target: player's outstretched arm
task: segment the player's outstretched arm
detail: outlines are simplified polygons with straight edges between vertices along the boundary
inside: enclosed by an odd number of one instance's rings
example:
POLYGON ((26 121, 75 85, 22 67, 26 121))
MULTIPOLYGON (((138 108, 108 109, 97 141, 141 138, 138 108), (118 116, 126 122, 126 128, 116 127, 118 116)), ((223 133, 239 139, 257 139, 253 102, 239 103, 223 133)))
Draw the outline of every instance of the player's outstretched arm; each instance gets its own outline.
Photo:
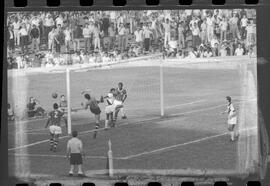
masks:
POLYGON ((86 89, 82 91, 81 90, 81 94, 83 94, 87 92, 90 92, 91 89, 86 89))

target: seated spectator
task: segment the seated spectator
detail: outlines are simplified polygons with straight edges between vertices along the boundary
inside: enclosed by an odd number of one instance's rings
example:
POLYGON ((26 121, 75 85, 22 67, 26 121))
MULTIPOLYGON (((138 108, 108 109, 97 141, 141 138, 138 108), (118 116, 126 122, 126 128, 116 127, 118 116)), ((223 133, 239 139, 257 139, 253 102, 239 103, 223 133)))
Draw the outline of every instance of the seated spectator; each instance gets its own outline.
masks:
POLYGON ((46 63, 45 67, 49 68, 54 66, 53 60, 51 60, 47 62, 46 63))
POLYGON ((89 56, 89 63, 95 63, 95 58, 93 53, 90 53, 89 56))
POLYGON ((211 47, 214 48, 216 44, 219 45, 219 42, 216 35, 214 35, 211 41, 211 47))
POLYGON ((188 51, 188 55, 187 58, 192 59, 197 58, 198 57, 198 53, 196 49, 197 48, 191 48, 189 52, 188 51))
POLYGON ((234 54, 237 56, 243 56, 244 54, 244 50, 241 44, 238 44, 238 48, 236 48, 234 54))
POLYGON ((176 58, 179 59, 183 59, 184 57, 184 55, 182 54, 184 54, 182 50, 178 50, 177 55, 176 53, 176 58))
POLYGON ((226 45, 225 43, 222 43, 219 53, 221 57, 223 57, 227 56, 227 52, 226 45))
POLYGON ((7 105, 8 111, 8 120, 10 121, 14 121, 15 117, 15 115, 13 109, 12 109, 10 104, 8 102, 8 107, 7 105))
POLYGON ((208 47, 204 52, 203 55, 203 57, 208 57, 206 58, 211 57, 213 56, 213 55, 211 50, 212 49, 208 47))
POLYGON ((80 54, 80 52, 75 52, 72 56, 72 60, 74 64, 78 64, 81 63, 81 59, 82 61, 80 54))
POLYGON ((212 51, 214 57, 220 56, 219 55, 219 47, 217 43, 215 43, 213 48, 212 51))

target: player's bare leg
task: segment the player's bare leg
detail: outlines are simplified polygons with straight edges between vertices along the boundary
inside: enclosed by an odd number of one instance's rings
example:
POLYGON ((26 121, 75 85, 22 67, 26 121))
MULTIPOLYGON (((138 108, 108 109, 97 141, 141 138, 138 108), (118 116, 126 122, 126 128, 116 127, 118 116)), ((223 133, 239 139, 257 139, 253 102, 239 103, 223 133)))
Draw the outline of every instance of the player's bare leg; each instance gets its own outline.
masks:
POLYGON ((118 114, 120 110, 122 107, 121 106, 117 106, 115 109, 113 120, 116 121, 118 116, 118 114))
POLYGON ((105 129, 108 129, 109 120, 110 116, 110 113, 106 113, 105 127, 105 129))
POLYGON ((55 134, 54 137, 54 143, 53 150, 55 153, 58 145, 59 135, 60 134, 55 134))
POLYGON ((69 176, 73 176, 74 170, 74 165, 70 165, 70 167, 69 176))
POLYGON ((115 127, 115 123, 113 115, 114 115, 114 113, 110 113, 110 119, 111 127, 115 127))
POLYGON ((82 169, 82 165, 80 165, 82 164, 78 165, 78 174, 79 176, 83 176, 84 175, 82 169))
POLYGON ((50 151, 54 150, 53 149, 54 143, 54 134, 51 133, 50 136, 51 134, 50 143, 50 151))
POLYGON ((234 132, 235 125, 229 125, 228 128, 230 135, 230 141, 235 141, 235 130, 234 132))
POLYGON ((68 126, 67 117, 64 117, 64 120, 67 133, 68 133, 68 126))
POLYGON ((120 110, 122 117, 122 119, 127 119, 127 116, 126 115, 123 107, 121 107, 120 110))
POLYGON ((95 130, 93 138, 96 138, 97 134, 97 129, 99 128, 100 122, 100 114, 96 115, 95 116, 96 123, 95 130))

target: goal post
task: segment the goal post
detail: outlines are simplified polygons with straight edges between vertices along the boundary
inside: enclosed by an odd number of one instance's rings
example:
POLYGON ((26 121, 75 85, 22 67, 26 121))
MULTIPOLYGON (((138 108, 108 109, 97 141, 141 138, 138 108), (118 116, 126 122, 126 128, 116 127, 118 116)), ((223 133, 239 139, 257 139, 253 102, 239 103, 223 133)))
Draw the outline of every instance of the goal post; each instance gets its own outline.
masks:
POLYGON ((161 59, 160 62, 160 115, 163 116, 164 116, 164 86, 163 82, 164 84, 163 78, 164 74, 163 69, 163 59, 161 59))
POLYGON ((71 125, 71 104, 70 95, 71 97, 70 92, 70 69, 68 68, 66 68, 66 81, 67 97, 67 120, 68 134, 71 135, 72 128, 71 125))

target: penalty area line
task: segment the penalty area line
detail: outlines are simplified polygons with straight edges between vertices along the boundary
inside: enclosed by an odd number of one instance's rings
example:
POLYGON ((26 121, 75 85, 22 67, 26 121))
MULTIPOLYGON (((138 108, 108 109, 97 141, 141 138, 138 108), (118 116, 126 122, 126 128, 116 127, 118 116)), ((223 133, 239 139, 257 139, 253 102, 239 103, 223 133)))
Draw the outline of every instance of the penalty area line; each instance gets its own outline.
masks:
MULTIPOLYGON (((163 148, 156 149, 151 151, 147 151, 137 154, 131 155, 124 157, 122 158, 126 160, 133 158, 140 157, 140 156, 152 154, 164 151, 166 152, 175 148, 188 145, 197 143, 211 139, 227 135, 230 132, 227 132, 223 133, 206 137, 195 140, 174 145, 165 147, 163 148)), ((238 131, 240 132, 248 130, 253 130, 257 129, 257 127, 253 127, 251 128, 245 129, 238 131)))

